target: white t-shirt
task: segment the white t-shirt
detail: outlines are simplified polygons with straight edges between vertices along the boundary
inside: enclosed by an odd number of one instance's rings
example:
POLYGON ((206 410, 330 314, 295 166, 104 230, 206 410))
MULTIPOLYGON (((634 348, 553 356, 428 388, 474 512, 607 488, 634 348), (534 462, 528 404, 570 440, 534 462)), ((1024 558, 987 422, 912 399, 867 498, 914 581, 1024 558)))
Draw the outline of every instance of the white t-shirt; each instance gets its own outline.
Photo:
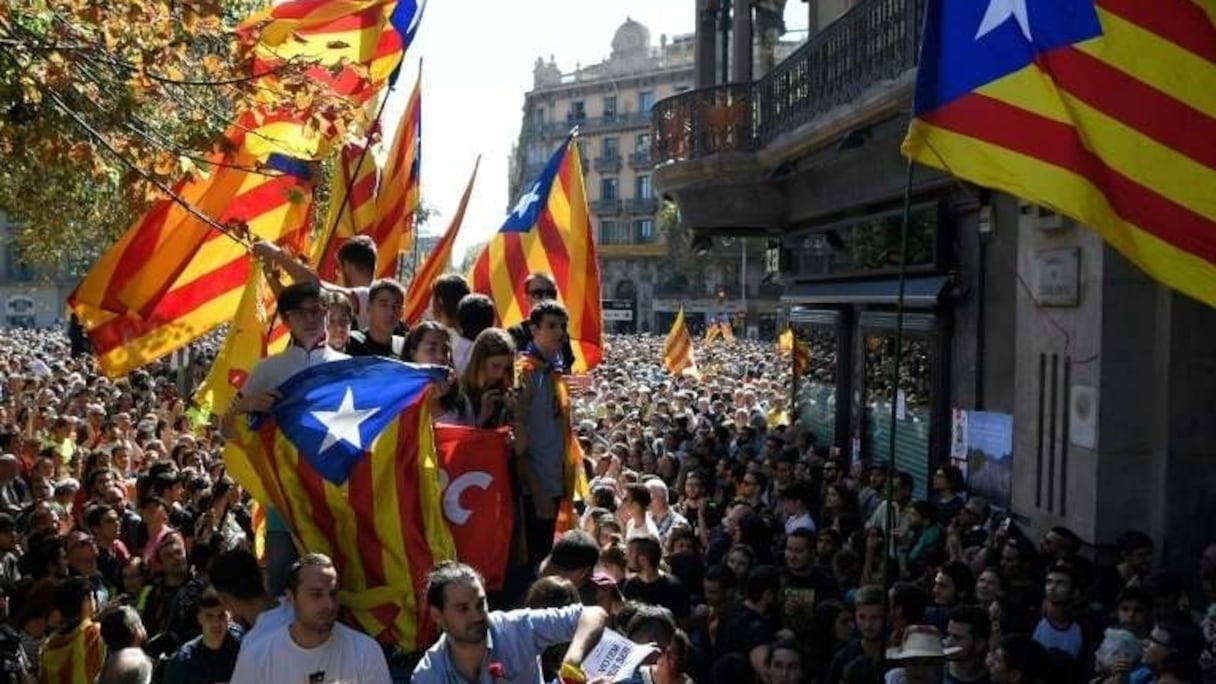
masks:
POLYGON ((348 298, 352 311, 355 322, 355 329, 360 330, 367 330, 370 326, 370 305, 369 301, 370 285, 347 288, 349 293, 348 298))
POLYGON ((294 617, 293 608, 287 601, 280 599, 275 607, 262 612, 257 617, 252 628, 243 637, 242 644, 248 644, 254 641, 259 640, 269 635, 291 623, 294 617))
POLYGON ((251 643, 247 640, 242 644, 230 684, 259 684, 267 682, 322 684, 389 684, 391 680, 383 651, 373 639, 341 624, 335 624, 329 640, 320 646, 310 649, 301 648, 292 638, 287 625, 283 625, 270 634, 251 643))

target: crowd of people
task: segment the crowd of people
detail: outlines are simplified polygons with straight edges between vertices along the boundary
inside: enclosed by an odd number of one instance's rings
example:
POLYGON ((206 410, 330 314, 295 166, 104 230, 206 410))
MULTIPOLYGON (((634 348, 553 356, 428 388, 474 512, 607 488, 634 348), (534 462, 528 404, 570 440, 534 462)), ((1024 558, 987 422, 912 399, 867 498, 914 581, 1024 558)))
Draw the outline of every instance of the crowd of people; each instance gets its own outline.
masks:
POLYGON ((92 360, 56 331, 6 331, 0 338, 0 606, 0 682, 387 682, 580 682, 580 664, 607 627, 656 651, 627 681, 651 684, 838 684, 842 682, 1212 682, 1216 651, 1216 609, 1192 601, 1193 582, 1216 607, 1216 545, 1204 550, 1195 568, 1155 568, 1155 541, 1137 530, 1120 535, 1117 563, 1094 563, 1076 534, 1063 527, 1032 534, 966 490, 962 474, 950 465, 934 470, 929 498, 914 501, 911 473, 853 461, 800 425, 791 403, 790 364, 773 343, 738 340, 697 347, 698 375, 663 373, 661 336, 607 336, 601 365, 588 375, 570 375, 565 312, 552 279, 535 273, 526 282, 532 309, 520 327, 499 329, 493 303, 454 275, 435 282, 433 321, 400 328, 404 289, 389 279, 339 291, 303 278, 279 291, 278 310, 294 340, 288 350, 259 364, 221 422, 195 413, 167 364, 159 362, 116 381, 98 375, 92 360), (447 366, 453 370, 433 400, 436 420, 480 427, 511 426, 519 496, 518 541, 505 588, 489 592, 477 571, 456 561, 438 565, 427 580, 424 602, 442 635, 425 653, 388 657, 372 639, 340 623, 339 573, 332 558, 288 546, 291 538, 271 522, 260 561, 250 500, 225 472, 221 452, 233 421, 272 406, 283 379, 311 365, 366 353, 447 366), (589 486, 572 530, 557 530, 558 510, 571 490, 562 457, 566 432, 579 442, 589 486))

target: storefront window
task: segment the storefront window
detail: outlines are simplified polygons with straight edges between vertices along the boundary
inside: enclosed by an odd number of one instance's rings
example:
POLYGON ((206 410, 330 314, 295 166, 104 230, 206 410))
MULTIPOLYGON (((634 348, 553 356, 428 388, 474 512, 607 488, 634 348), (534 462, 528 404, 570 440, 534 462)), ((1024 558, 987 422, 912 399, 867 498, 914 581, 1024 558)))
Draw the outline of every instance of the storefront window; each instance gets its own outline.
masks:
POLYGON ((822 446, 835 444, 838 336, 835 329, 830 327, 805 325, 797 327, 798 341, 809 350, 809 369, 800 377, 797 391, 799 420, 815 435, 817 444, 822 446))
POLYGON ((914 499, 926 498, 931 445, 933 369, 931 340, 924 337, 903 337, 903 351, 899 371, 898 394, 892 387, 892 369, 895 359, 894 332, 867 332, 864 339, 864 401, 865 429, 863 449, 871 462, 888 462, 891 424, 891 401, 899 402, 902 394, 902 410, 897 403, 895 461, 896 469, 908 472, 915 479, 914 499))

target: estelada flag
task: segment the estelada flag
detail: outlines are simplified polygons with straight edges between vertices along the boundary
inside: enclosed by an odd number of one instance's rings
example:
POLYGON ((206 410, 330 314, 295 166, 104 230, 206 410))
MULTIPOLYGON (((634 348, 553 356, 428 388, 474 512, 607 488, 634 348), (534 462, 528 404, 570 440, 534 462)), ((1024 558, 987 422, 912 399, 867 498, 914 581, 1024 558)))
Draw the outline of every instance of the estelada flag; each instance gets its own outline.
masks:
POLYGON ((488 589, 502 589, 510 555, 515 512, 509 478, 507 429, 486 430, 454 425, 437 425, 434 430, 436 448, 439 458, 443 491, 443 511, 461 561, 475 568, 483 575, 488 589))
POLYGON ((492 237, 475 261, 468 277, 472 290, 492 297, 502 328, 512 326, 526 319, 531 304, 525 289, 525 281, 530 273, 547 273, 557 286, 559 300, 565 305, 569 315, 567 330, 574 359, 564 359, 567 369, 582 374, 596 367, 602 359, 602 308, 599 271, 584 187, 584 181, 578 147, 572 134, 551 157, 538 178, 528 186, 498 231, 492 237))
POLYGON ((302 549, 331 556, 339 572, 341 601, 354 626, 384 643, 415 651, 429 644, 432 630, 424 597, 426 575, 436 562, 456 558, 454 541, 443 518, 439 470, 428 403, 432 383, 446 377, 446 368, 408 364, 381 357, 361 357, 318 364, 291 377, 277 389, 282 397, 268 414, 252 417, 249 426, 239 426, 238 450, 227 450, 224 457, 234 478, 284 518, 302 549))
POLYGON ((1007 192, 1070 217, 1096 231, 1109 244, 1159 282, 1216 307, 1216 83, 1216 11, 1211 0, 989 0, 930 0, 926 5, 926 20, 911 124, 903 148, 908 157, 983 186, 1007 192))

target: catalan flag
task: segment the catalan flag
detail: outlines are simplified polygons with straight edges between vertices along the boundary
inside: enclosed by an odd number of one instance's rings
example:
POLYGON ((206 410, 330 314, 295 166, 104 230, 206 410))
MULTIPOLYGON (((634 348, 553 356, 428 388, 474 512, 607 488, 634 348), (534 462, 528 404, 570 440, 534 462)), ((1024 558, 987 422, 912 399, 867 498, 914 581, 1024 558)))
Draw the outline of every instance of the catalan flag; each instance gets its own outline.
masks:
POLYGON ((782 355, 788 355, 793 352, 795 339, 795 334, 792 328, 788 328, 779 335, 777 344, 778 348, 778 352, 782 355))
POLYGON ((240 429, 239 448, 224 453, 233 477, 283 517, 302 548, 332 556, 340 574, 340 600, 357 627, 382 642, 413 651, 427 646, 431 636, 424 596, 425 575, 437 561, 455 558, 455 545, 443 516, 439 470, 428 404, 431 384, 446 377, 444 368, 406 364, 382 357, 360 357, 316 365, 290 378, 279 389, 282 396, 269 414, 240 429))
POLYGON ((1210 2, 1189 0, 1054 0, 1050 2, 929 0, 912 123, 903 147, 908 157, 984 186, 1008 192, 1068 216, 1094 229, 1112 246, 1160 282, 1216 307, 1216 138, 1216 31, 1210 2))
POLYGON ((550 159, 539 177, 520 198, 502 227, 492 238, 478 257, 469 276, 472 289, 492 297, 504 328, 521 322, 530 309, 524 282, 529 273, 542 272, 553 275, 561 299, 569 312, 568 332, 575 357, 569 366, 576 372, 586 372, 599 364, 602 356, 602 320, 599 271, 588 213, 578 148, 572 135, 550 159))
POLYGON ((246 285, 222 346, 213 363, 206 378, 194 394, 194 403, 216 414, 222 414, 227 410, 233 398, 243 385, 254 365, 263 358, 285 348, 289 339, 288 329, 281 322, 272 326, 275 308, 274 297, 264 283, 264 278, 260 268, 254 267, 249 269, 246 285))
MULTIPOLYGON (((87 329, 102 372, 114 378, 182 347, 230 319, 239 302, 252 262, 246 247, 211 227, 170 198, 162 199, 102 256, 70 296, 68 303, 87 329)), ((226 165, 216 166, 207 177, 183 182, 181 195, 200 213, 211 217, 219 224, 246 226, 252 236, 302 249, 308 235, 312 192, 308 166, 274 154, 262 168, 242 153, 226 165)))
POLYGON ((445 272, 450 263, 453 245, 459 233, 471 194, 480 161, 479 156, 456 210, 446 231, 420 268, 414 274, 407 291, 403 320, 412 327, 422 320, 432 300, 432 285, 435 279, 445 272))
POLYGON ((100 673, 106 657, 107 650, 101 635, 99 624, 90 619, 83 619, 67 631, 55 631, 43 644, 40 657, 38 681, 62 684, 93 684, 100 673))
POLYGON ((376 244, 378 252, 377 277, 397 277, 399 255, 413 245, 414 215, 420 201, 421 99, 421 78, 416 83, 393 140, 393 144, 384 163, 383 177, 375 200, 376 216, 373 226, 368 234, 376 244))
POLYGON ((291 62, 309 64, 305 75, 314 82, 324 84, 332 95, 361 103, 371 100, 396 74, 421 19, 423 6, 418 0, 292 0, 275 4, 243 21, 236 34, 249 57, 263 95, 260 105, 253 111, 255 135, 250 136, 250 152, 263 156, 277 151, 298 158, 325 158, 341 131, 333 130, 324 110, 327 105, 323 98, 302 112, 297 110, 291 95, 283 90, 276 70, 291 62))
POLYGON ((711 321, 706 328, 703 343, 708 344, 713 342, 721 337, 721 330, 717 323, 711 321))
POLYGON ((376 193, 379 177, 378 170, 374 156, 365 141, 347 143, 336 158, 329 188, 329 207, 321 238, 316 242, 310 262, 317 266, 317 271, 322 279, 332 282, 337 282, 338 271, 337 252, 350 237, 370 232, 376 219, 376 193))
POLYGON ((672 375, 679 375, 686 372, 696 374, 697 370, 694 354, 692 339, 686 326, 683 308, 681 307, 664 342, 662 362, 665 370, 672 375))

